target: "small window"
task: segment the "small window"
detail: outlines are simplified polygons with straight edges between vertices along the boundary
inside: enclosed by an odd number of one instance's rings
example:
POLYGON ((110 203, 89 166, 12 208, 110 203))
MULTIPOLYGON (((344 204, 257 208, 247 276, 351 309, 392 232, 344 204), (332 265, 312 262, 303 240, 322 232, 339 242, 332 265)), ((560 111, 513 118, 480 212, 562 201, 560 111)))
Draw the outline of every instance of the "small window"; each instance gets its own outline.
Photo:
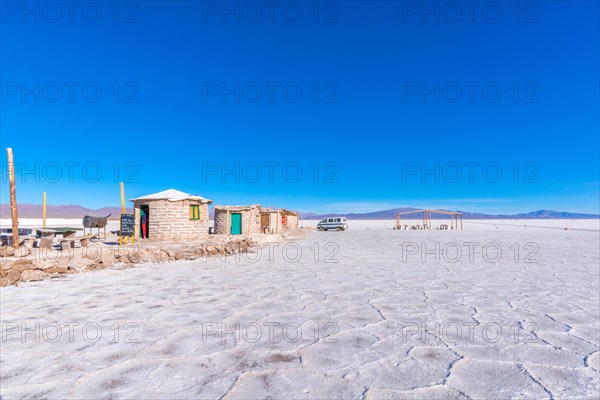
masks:
POLYGON ((190 211, 190 220, 200 220, 200 210, 198 205, 191 205, 190 208, 189 213, 190 211))
POLYGON ((334 221, 333 217, 332 219, 331 217, 328 221, 329 223, 333 223, 334 221))
POLYGON ((336 217, 335 222, 341 222, 341 218, 337 218, 336 217))

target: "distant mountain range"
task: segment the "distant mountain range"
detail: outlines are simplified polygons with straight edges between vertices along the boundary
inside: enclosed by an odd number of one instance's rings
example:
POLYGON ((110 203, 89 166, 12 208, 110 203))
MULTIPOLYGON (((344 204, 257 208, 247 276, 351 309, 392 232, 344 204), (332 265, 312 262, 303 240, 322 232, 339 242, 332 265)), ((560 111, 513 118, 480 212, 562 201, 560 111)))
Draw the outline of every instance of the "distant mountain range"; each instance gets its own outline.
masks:
MULTIPOLYGON (((463 211, 463 219, 599 219, 600 215, 594 214, 587 214, 555 211, 551 210, 540 210, 532 212, 507 215, 509 214, 488 214, 463 211)), ((118 219, 121 211, 121 207, 105 207, 98 209, 91 209, 76 205, 47 205, 47 218, 82 218, 87 215, 98 216, 106 216, 111 214, 110 219, 118 219)), ((356 220, 384 220, 395 219, 396 213, 419 210, 416 208, 396 208, 366 213, 321 214, 306 212, 300 212, 301 219, 316 220, 329 217, 340 216, 356 220)), ((42 206, 31 204, 20 204, 18 207, 18 213, 20 218, 42 218, 42 206)), ((0 218, 10 218, 10 204, 0 204, 0 218)), ((408 219, 419 219, 420 215, 416 214, 407 216, 408 219)), ((211 219, 214 213, 211 208, 210 213, 211 219)), ((132 208, 128 208, 126 212, 132 212, 132 208)), ((445 218, 445 216, 436 216, 439 218, 445 218)))
MULTIPOLYGON (((594 214, 587 214, 555 211, 551 210, 539 210, 533 212, 508 215, 509 214, 492 214, 476 213, 465 211, 458 211, 463 213, 463 219, 599 219, 600 215, 594 214)), ((345 217, 349 219, 360 220, 381 220, 394 219, 397 213, 419 210, 418 208, 397 208, 366 213, 329 214, 300 213, 302 219, 313 220, 337 216, 345 217)), ((408 215, 404 218, 411 219, 420 219, 420 214, 408 215)), ((432 214, 432 218, 448 218, 447 216, 441 215, 436 215, 432 214)))
MULTIPOLYGON (((82 218, 87 215, 105 217, 110 214, 109 220, 118 220, 121 212, 121 207, 105 207, 98 209, 91 209, 76 205, 47 205, 47 218, 82 218)), ((26 204, 18 204, 18 214, 19 218, 42 218, 42 205, 26 204)), ((0 218, 10 218, 11 216, 10 204, 0 204, 0 218)), ((126 212, 133 212, 130 207, 126 212)))

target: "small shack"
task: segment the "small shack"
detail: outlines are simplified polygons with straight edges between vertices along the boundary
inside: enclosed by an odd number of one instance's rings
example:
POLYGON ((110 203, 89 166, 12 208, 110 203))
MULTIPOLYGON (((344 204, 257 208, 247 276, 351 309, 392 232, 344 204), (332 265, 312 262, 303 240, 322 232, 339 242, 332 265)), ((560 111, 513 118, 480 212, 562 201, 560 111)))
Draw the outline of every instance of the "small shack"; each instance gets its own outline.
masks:
POLYGON ((131 200, 134 204, 135 226, 135 236, 161 240, 198 239, 208 237, 209 229, 209 214, 208 207, 213 201, 200 196, 188 194, 174 189, 164 191, 136 198, 131 200))
POLYGON ((214 206, 214 229, 216 234, 238 235, 243 234, 253 234, 260 233, 261 225, 261 207, 258 203, 253 205, 237 206, 214 206))
POLYGON ((299 217, 297 212, 291 211, 284 209, 277 209, 261 208, 260 213, 261 218, 260 233, 269 233, 274 234, 281 233, 283 230, 288 229, 298 228, 299 222, 299 217))
POLYGON ((222 234, 232 235, 245 234, 277 234, 288 228, 298 228, 298 213, 283 209, 276 209, 264 208, 259 204, 243 206, 214 206, 214 218, 215 234, 222 234))

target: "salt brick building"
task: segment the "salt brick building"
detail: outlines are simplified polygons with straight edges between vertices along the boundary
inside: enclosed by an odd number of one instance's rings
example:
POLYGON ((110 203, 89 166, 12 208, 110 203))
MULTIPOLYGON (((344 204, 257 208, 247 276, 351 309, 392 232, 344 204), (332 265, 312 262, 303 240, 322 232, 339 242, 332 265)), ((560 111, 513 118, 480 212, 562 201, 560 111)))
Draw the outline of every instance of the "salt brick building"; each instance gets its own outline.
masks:
POLYGON ((241 234, 248 235, 260 233, 260 205, 256 204, 255 205, 239 206, 214 206, 214 228, 216 234, 228 234, 236 235, 241 234))
POLYGON ((263 233, 264 234, 275 234, 282 233, 285 229, 298 227, 298 213, 286 210, 262 208, 258 203, 253 205, 237 206, 215 206, 214 211, 214 225, 216 234, 236 235, 241 234, 247 235, 263 233))
POLYGON ((141 209, 148 215, 148 238, 161 240, 200 239, 208 237, 209 231, 209 206, 213 201, 200 196, 188 194, 174 189, 170 189, 161 192, 140 197, 131 200, 134 204, 135 226, 135 237, 141 237, 141 209))

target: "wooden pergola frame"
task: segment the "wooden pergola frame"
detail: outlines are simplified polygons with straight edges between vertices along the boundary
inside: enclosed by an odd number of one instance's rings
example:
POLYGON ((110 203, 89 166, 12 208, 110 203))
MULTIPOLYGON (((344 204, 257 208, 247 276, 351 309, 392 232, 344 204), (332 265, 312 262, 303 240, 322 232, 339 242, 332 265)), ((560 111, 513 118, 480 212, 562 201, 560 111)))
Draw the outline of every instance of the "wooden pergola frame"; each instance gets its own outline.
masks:
POLYGON ((458 229, 459 223, 460 220, 460 229, 463 230, 463 224, 462 213, 442 210, 430 209, 421 209, 423 210, 418 210, 403 212, 396 214, 396 229, 400 229, 401 216, 406 215, 422 213, 423 225, 424 229, 431 230, 432 225, 432 221, 431 214, 451 215, 451 227, 454 229, 458 229))

